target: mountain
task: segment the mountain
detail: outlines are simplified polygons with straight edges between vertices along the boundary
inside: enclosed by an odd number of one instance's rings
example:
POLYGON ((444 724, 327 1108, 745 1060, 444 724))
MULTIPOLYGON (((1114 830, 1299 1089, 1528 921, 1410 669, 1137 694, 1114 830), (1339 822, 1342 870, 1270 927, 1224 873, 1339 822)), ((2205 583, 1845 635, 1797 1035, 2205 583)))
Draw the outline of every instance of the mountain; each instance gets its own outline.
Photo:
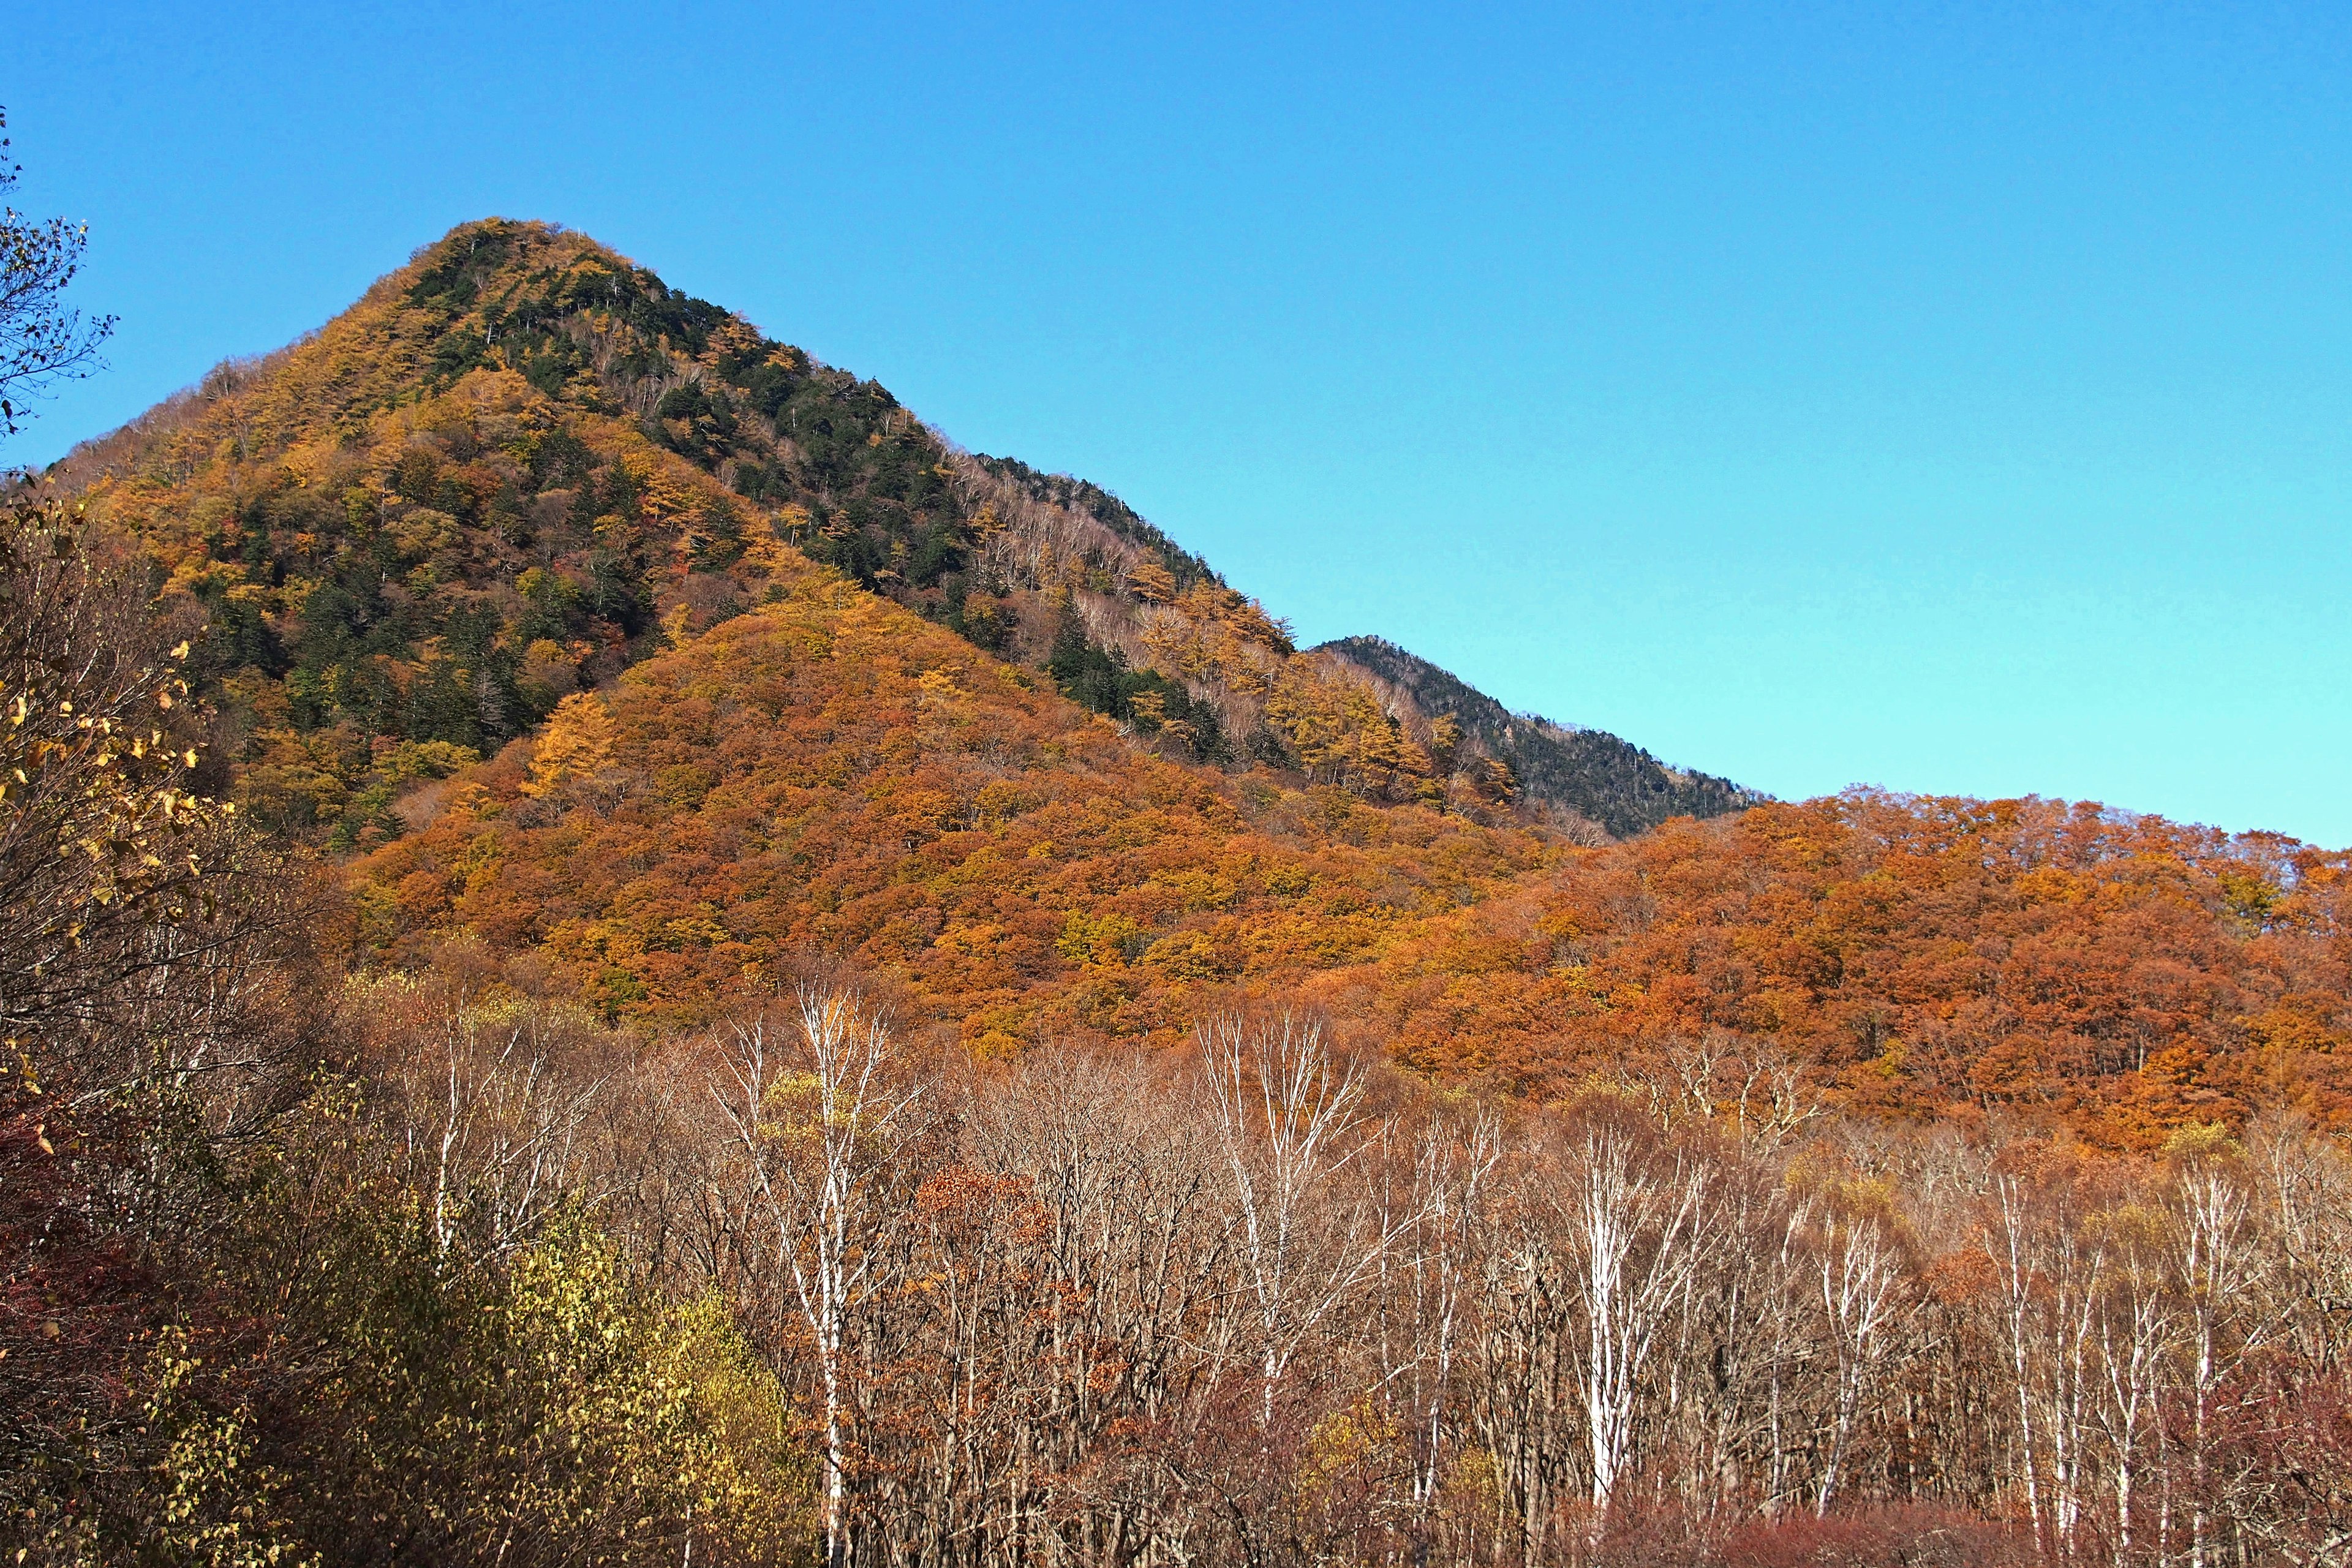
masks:
POLYGON ((356 963, 422 971, 483 965, 517 991, 579 998, 631 1028, 692 1026, 820 953, 893 986, 908 1016, 987 1057, 1087 1036, 1165 1046, 1234 999, 1310 1000, 1345 1037, 1434 1073, 1479 1072, 1524 1095, 1559 1094, 1671 1041, 1734 1037, 1787 1054, 1826 1092, 1900 1112, 2057 1114, 2095 1141, 2142 1144, 2201 1114, 2234 1114, 2290 1081, 2311 1114, 2336 1115, 2336 1046, 2352 1036, 2339 936, 2343 857, 2076 805, 1853 796, 1786 805, 1663 764, 1619 739, 1516 716, 1434 667, 1373 637, 1299 650, 1284 624, 1098 487, 954 448, 874 384, 821 364, 570 232, 497 220, 460 226, 307 341, 208 381, 62 465, 88 515, 139 542, 214 719, 199 784, 231 793, 262 826, 340 856, 352 901, 338 931, 356 963))
POLYGON ((1372 678, 1391 707, 1405 707, 1432 720, 1450 718, 1476 749, 1509 766, 1527 798, 1567 807, 1620 837, 1631 837, 1679 815, 1705 818, 1746 809, 1766 798, 1722 778, 1668 767, 1645 751, 1604 731, 1570 728, 1534 715, 1510 713, 1503 705, 1432 663, 1378 637, 1352 637, 1320 645, 1317 651, 1333 655, 1372 678))
POLYGON ((69 457, 56 471, 97 513, 143 539, 203 633, 197 669, 224 700, 222 762, 267 820, 349 847, 397 836, 394 795, 523 735, 564 697, 759 601, 778 550, 821 563, 992 653, 1050 675, 1064 692, 1163 753, 1234 769, 1263 764, 1378 801, 1416 800, 1481 815, 1512 799, 1623 834, 1680 811, 1733 811, 1749 798, 1727 788, 1661 787, 1664 770, 1628 766, 1608 748, 1534 742, 1485 721, 1486 699, 1412 682, 1373 683, 1356 659, 1297 653, 1284 625, 1098 486, 956 448, 874 383, 823 364, 579 236, 547 226, 491 220, 457 228, 309 340, 257 362, 225 365, 193 391, 69 457), (1438 733, 1423 689, 1476 715, 1460 740, 1438 733))

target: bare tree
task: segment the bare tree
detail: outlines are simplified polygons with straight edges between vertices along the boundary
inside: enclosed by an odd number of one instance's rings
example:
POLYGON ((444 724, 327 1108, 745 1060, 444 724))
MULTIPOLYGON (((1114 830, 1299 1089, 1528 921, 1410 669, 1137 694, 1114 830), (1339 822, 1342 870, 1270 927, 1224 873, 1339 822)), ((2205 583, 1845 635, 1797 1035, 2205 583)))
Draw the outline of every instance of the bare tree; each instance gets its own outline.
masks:
POLYGON ((1418 1215, 1381 1212, 1360 1194, 1341 1191, 1339 1179, 1370 1147, 1380 1129, 1368 1126, 1360 1112, 1364 1077, 1354 1062, 1334 1062, 1319 1026, 1287 1016, 1255 1028, 1228 1015, 1197 1030, 1208 1099, 1225 1153, 1240 1233, 1235 1255, 1255 1320, 1253 1352, 1260 1380, 1259 1424, 1271 1425, 1276 1388, 1301 1347, 1371 1279, 1388 1252, 1415 1226, 1418 1215))
POLYGON ((812 1342, 819 1384, 824 1437, 824 1515, 828 1568, 846 1568, 850 1553, 845 1341, 853 1315, 877 1289, 876 1239, 900 1154, 919 1131, 922 1087, 908 1078, 887 1021, 853 991, 804 989, 798 994, 796 1026, 773 1040, 764 1016, 734 1027, 728 1049, 728 1083, 719 1100, 742 1147, 749 1196, 772 1230, 777 1264, 791 1280, 793 1299, 812 1342))
POLYGON ((1412 1209, 1416 1223, 1406 1277, 1412 1287, 1416 1342, 1412 1364, 1419 1376, 1414 1404, 1423 1447, 1415 1479, 1416 1503, 1425 1518, 1435 1503, 1448 1429, 1448 1398, 1454 1384, 1457 1342, 1467 1296, 1477 1279, 1474 1250, 1485 1190, 1502 1155, 1499 1122, 1490 1111, 1480 1110, 1466 1129, 1433 1121, 1418 1140, 1412 1209))
POLYGON ((1142 1434, 1174 1434, 1202 1420, 1202 1399, 1230 1345, 1233 1304, 1225 1291, 1231 1238, 1221 1205, 1223 1147, 1203 1117, 1178 1112, 1168 1065, 1146 1057, 1047 1046, 979 1087, 963 1124, 964 1158, 981 1170, 1017 1181, 1042 1218, 1018 1306, 1002 1316, 1013 1345, 1003 1363, 1023 1372, 1030 1426, 1011 1436, 1016 1471, 996 1493, 1022 1528, 1052 1526, 1080 1561, 1118 1562, 1153 1539, 1181 1542, 1188 1529, 1175 1472, 1183 1463, 1183 1445, 1133 1439, 1142 1434))
POLYGON ((2203 1568, 2210 1559, 2210 1436, 2217 1396, 2242 1355, 2260 1347, 2271 1326, 2262 1308, 2268 1260, 2255 1233, 2250 1195, 2234 1173, 2214 1161, 2193 1163, 2179 1173, 2169 1189, 2171 1269, 2180 1297, 2184 1332, 2190 1475, 2189 1568, 2203 1568))
POLYGON ((561 1205, 593 1205, 607 1171, 585 1147, 592 1116, 611 1076, 599 1060, 608 1050, 588 1027, 544 1005, 506 1001, 487 1004, 458 990, 442 998, 435 1017, 415 1034, 390 1041, 371 1068, 387 1090, 409 1184, 425 1198, 436 1253, 446 1259, 457 1253, 463 1238, 476 1257, 497 1257, 528 1242, 561 1205))
POLYGON ((1985 1244, 2000 1279, 2019 1420, 2017 1471, 2037 1533, 2047 1524, 2053 1548, 2063 1555, 2074 1552, 2090 1474, 2089 1431, 2098 1394, 2097 1331, 2111 1254, 2102 1227, 2085 1222, 2076 1176, 2062 1168, 2032 1181, 2014 1172, 1999 1176, 1985 1244))
MULTIPOLYGON (((61 306, 60 297, 79 269, 87 241, 87 227, 60 217, 35 221, 10 205, 0 209, 0 437, 16 435, 29 414, 25 400, 38 396, 59 380, 79 378, 100 367, 97 351, 114 328, 115 318, 109 316, 89 321, 61 306)), ((21 174, 20 166, 7 161, 9 141, 0 137, 0 195, 13 191, 21 174)))
POLYGON ((1583 1346, 1579 1369, 1590 1454, 1591 1500, 1597 1513, 1605 1515, 1634 1455, 1636 1396, 1661 1333, 1672 1318, 1698 1257, 1711 1182, 1711 1165, 1690 1140, 1666 1141, 1646 1119, 1621 1101, 1599 1099, 1576 1109, 1563 1140, 1555 1199, 1566 1219, 1566 1251, 1583 1319, 1583 1346))
POLYGON ((1899 1319, 1906 1270, 1900 1247, 1885 1221, 1877 1214, 1841 1212, 1833 1206, 1822 1218, 1816 1236, 1814 1257, 1822 1306, 1837 1366, 1828 1452, 1820 1479, 1815 1513, 1825 1518, 1838 1491, 1862 1396, 1886 1352, 1888 1333, 1899 1319))

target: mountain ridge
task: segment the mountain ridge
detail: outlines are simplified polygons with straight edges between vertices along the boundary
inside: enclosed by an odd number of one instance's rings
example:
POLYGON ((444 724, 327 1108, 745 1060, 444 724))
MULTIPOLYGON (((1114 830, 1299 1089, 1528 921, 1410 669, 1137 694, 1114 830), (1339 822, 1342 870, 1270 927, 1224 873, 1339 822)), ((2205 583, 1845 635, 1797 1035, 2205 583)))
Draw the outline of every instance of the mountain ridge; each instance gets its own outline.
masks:
POLYGON ((1424 715, 1451 718, 1482 748, 1511 767, 1522 788, 1535 798, 1563 805, 1599 824, 1613 837, 1628 837, 1676 816, 1710 816, 1742 810, 1768 797, 1718 777, 1670 767, 1646 751, 1605 731, 1564 724, 1530 713, 1515 712, 1433 662, 1380 637, 1355 636, 1325 642, 1315 650, 1336 655, 1392 689, 1424 715))

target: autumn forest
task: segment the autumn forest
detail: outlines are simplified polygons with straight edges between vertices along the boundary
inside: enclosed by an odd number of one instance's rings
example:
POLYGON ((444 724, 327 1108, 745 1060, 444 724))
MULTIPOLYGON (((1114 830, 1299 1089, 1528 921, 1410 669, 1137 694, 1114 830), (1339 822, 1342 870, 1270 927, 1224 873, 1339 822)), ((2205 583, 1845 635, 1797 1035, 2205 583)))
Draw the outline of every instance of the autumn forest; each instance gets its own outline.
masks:
POLYGON ((1413 1568, 2346 1563, 2352 1531, 2352 853, 2067 801, 1847 794, 1788 802, 1503 705, 1377 636, 1318 646, 1102 488, 960 447, 890 395, 560 226, 493 219, 458 226, 300 342, 237 363, 10 489, 0 554, 0 1545, 20 1564, 1413 1564, 1413 1568))

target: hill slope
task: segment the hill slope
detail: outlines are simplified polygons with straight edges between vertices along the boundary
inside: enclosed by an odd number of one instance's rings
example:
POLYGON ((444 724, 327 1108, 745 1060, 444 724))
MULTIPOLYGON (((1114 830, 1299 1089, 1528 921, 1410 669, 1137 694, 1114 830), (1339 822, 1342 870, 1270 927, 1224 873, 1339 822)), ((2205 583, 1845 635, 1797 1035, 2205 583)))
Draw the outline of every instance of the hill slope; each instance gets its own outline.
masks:
POLYGON ((782 575, 779 598, 631 669, 604 693, 570 698, 540 740, 442 787, 418 828, 358 864, 360 934, 370 950, 416 963, 469 941, 621 1016, 692 1022, 784 978, 795 952, 832 953, 904 988, 903 1011, 953 1026, 964 1044, 987 1054, 1084 1030, 1166 1042, 1189 1024, 1202 999, 1377 957, 1423 920, 1509 889, 1549 853, 1538 836, 1412 806, 1373 807, 1333 788, 1291 789, 1263 771, 1240 777, 1147 753, 1015 668, 815 568, 782 575))
MULTIPOLYGON (((230 747, 254 803, 282 826, 331 830, 346 845, 397 832, 386 805, 404 782, 521 735, 565 695, 757 600, 772 552, 787 548, 999 655, 1051 674, 1066 693, 1170 754, 1233 767, 1260 761, 1370 798, 1489 809, 1512 795, 1626 828, 1658 819, 1649 783, 1562 752, 1509 778, 1486 727, 1456 745, 1402 685, 1378 689, 1348 662, 1296 652, 1283 625, 1097 486, 956 449, 876 384, 824 365, 575 234, 492 219, 457 228, 302 344, 235 366, 60 465, 97 510, 147 540, 177 594, 204 611, 204 670, 228 699, 230 747), (681 489, 689 469, 719 483, 681 489)), ((1677 809, 1732 809, 1736 795, 1684 791, 1677 809)))
POLYGON ((2093 1142, 2155 1148, 2176 1128, 2287 1108, 2336 1128, 2352 1123, 2352 853, 2318 851, 2268 834, 2236 836, 2065 802, 1916 798, 1860 791, 1827 800, 1760 805, 1732 818, 1678 823, 1626 843, 1576 852, 1502 895, 1423 922, 1368 966, 1316 976, 1305 989, 1423 1070, 1484 1072, 1540 1095, 1639 1068, 1716 1060, 1722 1071, 1785 1064, 1853 1110, 1900 1118, 2063 1123, 2093 1142))

